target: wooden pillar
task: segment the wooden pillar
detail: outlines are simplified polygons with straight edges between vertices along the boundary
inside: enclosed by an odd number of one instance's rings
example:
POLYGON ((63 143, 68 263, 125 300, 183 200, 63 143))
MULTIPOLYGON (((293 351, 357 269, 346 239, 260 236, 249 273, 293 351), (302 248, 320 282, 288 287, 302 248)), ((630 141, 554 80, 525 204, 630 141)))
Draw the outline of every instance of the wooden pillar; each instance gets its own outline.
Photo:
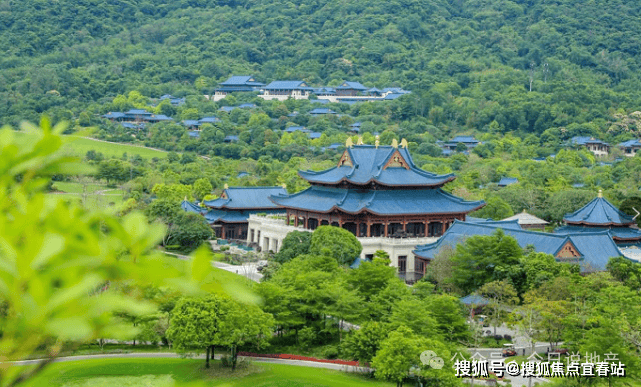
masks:
POLYGON ((225 226, 223 223, 221 226, 221 235, 222 239, 226 239, 225 226))
POLYGON ((384 237, 388 237, 388 223, 390 223, 386 221, 385 223, 384 230, 384 237))
POLYGON ((424 223, 425 227, 424 225, 424 236, 427 237, 428 237, 429 221, 430 220, 426 220, 424 223))
POLYGON ((371 223, 368 219, 367 224, 366 236, 368 237, 371 237, 371 223))
POLYGON ((309 216, 307 213, 304 218, 304 225, 305 229, 309 229, 309 216))
POLYGON ((298 227, 298 220, 299 222, 298 214, 296 213, 294 221, 294 226, 297 227, 298 227))
POLYGON ((403 231, 406 232, 407 232, 407 222, 404 218, 402 221, 403 231))

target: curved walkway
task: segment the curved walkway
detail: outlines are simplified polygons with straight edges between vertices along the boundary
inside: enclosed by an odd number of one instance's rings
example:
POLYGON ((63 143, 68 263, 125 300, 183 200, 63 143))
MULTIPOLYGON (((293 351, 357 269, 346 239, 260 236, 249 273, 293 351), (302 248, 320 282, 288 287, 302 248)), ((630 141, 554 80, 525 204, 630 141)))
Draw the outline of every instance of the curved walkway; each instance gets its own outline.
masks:
MULTIPOLYGON (((365 367, 357 367, 338 364, 307 361, 269 358, 251 357, 253 361, 261 363, 269 363, 327 369, 350 372, 369 372, 369 369, 365 367)), ((63 362, 87 360, 100 359, 112 359, 151 358, 181 358, 180 354, 168 352, 161 352, 157 353, 140 353, 118 354, 107 354, 85 355, 70 356, 57 358, 54 362, 63 362)), ((33 360, 16 361, 11 363, 18 365, 32 365, 37 364, 46 359, 31 359, 33 360)), ((205 359, 205 355, 197 355, 192 358, 205 359)), ((216 355, 214 359, 220 359, 223 355, 216 355)))

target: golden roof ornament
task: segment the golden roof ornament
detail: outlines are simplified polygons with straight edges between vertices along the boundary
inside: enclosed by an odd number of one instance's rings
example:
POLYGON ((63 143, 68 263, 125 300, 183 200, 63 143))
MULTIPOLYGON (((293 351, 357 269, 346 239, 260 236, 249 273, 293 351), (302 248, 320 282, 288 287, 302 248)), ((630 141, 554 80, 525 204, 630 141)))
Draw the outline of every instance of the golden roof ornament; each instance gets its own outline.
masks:
POLYGON ((284 183, 281 185, 283 189, 287 189, 287 185, 288 184, 284 183))
POLYGON ((392 146, 394 148, 398 148, 398 143, 397 139, 394 138, 392 141, 391 147, 392 146))
POLYGON ((380 143, 379 139, 379 135, 376 135, 375 140, 376 138, 375 143, 375 147, 378 148, 380 143))
POLYGON ((229 186, 226 182, 224 185, 224 189, 229 189, 229 186))
POLYGON ((357 141, 357 145, 364 145, 363 139, 362 136, 359 136, 357 141))
POLYGON ((598 198, 603 198, 603 194, 601 188, 598 192, 598 198))
POLYGON ((406 139, 404 138, 402 139, 400 144, 402 148, 406 148, 408 147, 408 143, 406 139))
POLYGON ((348 137, 345 144, 346 148, 350 148, 353 147, 353 142, 351 138, 352 137, 348 137))

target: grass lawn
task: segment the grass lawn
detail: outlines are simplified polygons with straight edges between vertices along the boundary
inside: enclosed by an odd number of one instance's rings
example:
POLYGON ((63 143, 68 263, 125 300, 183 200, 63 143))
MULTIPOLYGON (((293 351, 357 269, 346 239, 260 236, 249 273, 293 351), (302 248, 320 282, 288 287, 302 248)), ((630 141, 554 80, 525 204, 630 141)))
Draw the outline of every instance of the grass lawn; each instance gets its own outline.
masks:
MULTIPOLYGON (((167 156, 167 152, 157 150, 144 147, 125 144, 109 143, 99 141, 87 138, 78 137, 74 137, 73 140, 63 146, 63 150, 72 155, 84 157, 88 150, 94 150, 101 153, 107 157, 121 157, 125 152, 129 156, 139 154, 143 159, 164 158, 167 156)), ((25 142, 29 141, 30 134, 23 132, 16 132, 16 138, 25 142)), ((73 136, 64 136, 68 138, 73 136)))
POLYGON ((260 363, 254 363, 232 374, 230 369, 220 367, 220 362, 214 362, 210 370, 204 369, 204 360, 190 359, 97 359, 90 360, 55 363, 51 365, 42 373, 24 385, 29 386, 74 387, 123 386, 131 387, 154 386, 171 386, 174 381, 177 386, 191 382, 201 382, 197 385, 227 387, 349 387, 372 386, 389 387, 393 384, 366 378, 364 376, 323 369, 295 366, 260 363))

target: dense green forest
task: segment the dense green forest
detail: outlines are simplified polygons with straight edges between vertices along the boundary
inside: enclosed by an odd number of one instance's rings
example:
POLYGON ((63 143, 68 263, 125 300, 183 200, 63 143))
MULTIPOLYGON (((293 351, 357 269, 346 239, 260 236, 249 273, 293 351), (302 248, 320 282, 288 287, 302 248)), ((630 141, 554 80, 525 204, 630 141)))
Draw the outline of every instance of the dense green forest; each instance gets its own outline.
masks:
MULTIPOLYGON (((94 0, 53 2, 4 0, 0 2, 0 49, 5 53, 0 60, 0 122, 15 124, 24 118, 34 121, 44 112, 54 119, 77 119, 82 112, 103 113, 115 96, 136 90, 149 97, 170 93, 179 96, 211 94, 216 84, 232 74, 254 74, 259 80, 302 79, 312 84, 336 85, 344 79, 357 80, 371 87, 401 86, 414 92, 405 99, 396 120, 421 123, 423 132, 429 124, 447 133, 476 131, 542 133, 548 130, 557 135, 604 134, 613 126, 615 112, 629 113, 640 107, 640 5, 629 0, 576 2, 537 0, 524 1, 440 0, 404 1, 241 1, 170 1, 162 0, 102 2, 94 0)), ((617 127, 608 134, 616 135, 623 131, 617 127)))

